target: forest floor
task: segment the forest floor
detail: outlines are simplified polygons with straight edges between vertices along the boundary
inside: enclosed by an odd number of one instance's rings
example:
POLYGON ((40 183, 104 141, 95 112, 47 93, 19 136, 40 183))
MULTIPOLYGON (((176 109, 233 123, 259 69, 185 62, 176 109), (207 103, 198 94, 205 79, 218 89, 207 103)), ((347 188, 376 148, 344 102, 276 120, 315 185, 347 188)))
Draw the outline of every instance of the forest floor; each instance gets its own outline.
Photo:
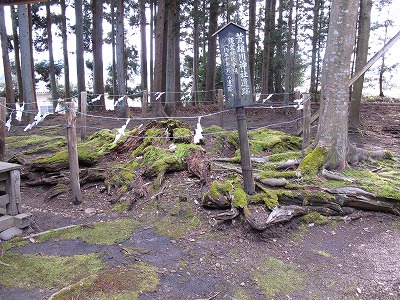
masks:
MULTIPOLYGON (((222 223, 215 223, 210 221, 215 212, 201 207, 198 203, 200 183, 185 171, 166 175, 161 194, 134 204, 130 211, 117 212, 110 202, 112 195, 106 194, 103 184, 82 186, 84 202, 76 207, 69 200, 69 195, 63 195, 46 202, 46 188, 28 187, 22 179, 21 192, 24 210, 32 214, 30 227, 24 232, 27 236, 48 230, 76 224, 85 224, 90 228, 94 222, 111 222, 121 219, 136 220, 137 224, 133 226, 130 235, 113 244, 91 243, 79 238, 72 239, 48 240, 37 242, 32 237, 30 243, 8 250, 19 255, 30 254, 46 257, 83 255, 94 253, 110 268, 127 271, 135 265, 144 263, 149 268, 134 275, 130 274, 122 281, 101 278, 101 273, 96 280, 96 289, 87 294, 80 292, 60 299, 125 299, 400 299, 400 216, 376 212, 357 211, 350 217, 329 218, 329 222, 322 225, 302 223, 298 218, 282 225, 278 225, 261 232, 253 230, 241 218, 222 223), (93 295, 101 290, 103 298, 93 295)), ((350 134, 350 141, 360 147, 372 150, 386 149, 400 157, 400 100, 384 99, 362 104, 361 113, 361 131, 350 134)), ((13 283, 0 285, 0 300, 25 299, 46 299, 66 285, 42 286, 25 278, 15 278, 13 283)), ((296 111, 248 109, 246 113, 249 129, 265 126, 292 134, 296 132, 296 123, 287 122, 296 118, 296 111)), ((203 127, 223 124, 225 129, 236 129, 235 112, 229 111, 221 120, 219 115, 203 117, 201 123, 203 127)), ((105 128, 119 128, 125 122, 103 118, 89 121, 92 127, 89 133, 105 128)), ((63 116, 49 116, 43 126, 59 125, 64 122, 63 116)), ((194 108, 181 114, 187 116, 206 115, 211 111, 194 108)), ((12 276, 7 272, 12 265, 0 263, 0 276, 12 276)), ((22 128, 12 127, 9 135, 27 135, 33 132, 24 132, 22 128)), ((211 176, 218 177, 221 170, 211 168, 211 176)), ((194 129, 197 118, 186 121, 194 129)), ((138 126, 141 122, 133 119, 129 126, 138 126)), ((14 155, 9 148, 6 156, 14 155)), ((212 147, 206 140, 204 147, 212 147)), ((113 113, 105 112, 104 117, 113 113)))

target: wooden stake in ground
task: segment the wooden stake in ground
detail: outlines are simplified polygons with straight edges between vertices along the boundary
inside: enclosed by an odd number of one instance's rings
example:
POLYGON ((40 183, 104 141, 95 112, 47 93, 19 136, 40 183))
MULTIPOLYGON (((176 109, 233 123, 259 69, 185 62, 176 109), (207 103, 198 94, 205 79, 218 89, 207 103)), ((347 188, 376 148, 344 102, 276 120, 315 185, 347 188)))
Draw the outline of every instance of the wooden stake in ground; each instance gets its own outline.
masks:
POLYGON ((5 139, 6 125, 5 127, 6 119, 6 100, 4 97, 0 97, 0 161, 2 161, 4 160, 5 152, 5 139))
POLYGON ((76 121, 75 106, 73 102, 65 103, 66 107, 67 134, 68 150, 69 159, 70 177, 72 191, 73 197, 73 204, 77 205, 82 203, 82 195, 80 187, 79 174, 79 166, 77 146, 76 129, 76 121))

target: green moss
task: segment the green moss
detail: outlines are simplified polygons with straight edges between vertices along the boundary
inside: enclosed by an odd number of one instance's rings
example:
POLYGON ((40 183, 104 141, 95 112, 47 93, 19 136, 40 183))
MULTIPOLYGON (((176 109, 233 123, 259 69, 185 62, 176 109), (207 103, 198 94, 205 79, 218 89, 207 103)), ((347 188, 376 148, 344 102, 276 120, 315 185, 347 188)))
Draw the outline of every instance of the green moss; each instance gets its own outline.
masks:
POLYGON ((1 262, 5 264, 0 264, 0 274, 7 274, 7 276, 0 276, 0 285, 12 288, 28 289, 43 288, 60 288, 68 285, 89 275, 94 274, 106 266, 104 265, 96 254, 77 255, 69 257, 67 256, 50 256, 34 254, 26 254, 20 255, 15 253, 7 252, 1 258, 1 262))
POLYGON ((357 183, 363 188, 368 191, 379 196, 400 200, 400 185, 398 181, 398 175, 393 175, 388 172, 383 172, 377 173, 366 170, 360 169, 355 169, 353 170, 347 170, 343 172, 345 176, 352 177, 350 178, 356 179, 357 183))
POLYGON ((302 155, 301 151, 287 151, 289 152, 279 153, 273 154, 269 156, 268 157, 269 162, 283 162, 287 161, 291 159, 299 159, 303 156, 302 155))
POLYGON ((52 144, 56 144, 58 146, 62 145, 66 145, 66 138, 61 136, 39 135, 27 135, 22 138, 19 136, 14 136, 6 137, 6 143, 8 148, 16 149, 20 148, 33 147, 35 146, 46 147, 57 149, 55 145, 53 147, 52 144))
POLYGON ((160 281, 156 268, 143 262, 139 262, 129 266, 120 266, 100 272, 97 276, 91 276, 73 285, 71 288, 64 290, 53 298, 55 300, 69 300, 76 299, 99 300, 106 300, 110 299, 123 300, 130 299, 134 300, 139 298, 142 293, 155 291, 156 288, 160 281))
POLYGON ((237 208, 242 208, 248 205, 247 195, 243 189, 239 184, 235 184, 234 187, 234 196, 231 204, 237 208))
POLYGON ((214 136, 220 134, 224 134, 225 136, 226 131, 225 129, 221 127, 216 125, 211 125, 213 126, 203 128, 203 132, 206 133, 210 133, 214 135, 214 136))
POLYGON ((295 292, 301 291, 306 283, 306 274, 293 264, 287 264, 280 260, 273 258, 268 258, 265 262, 260 264, 259 269, 252 276, 252 278, 257 285, 261 288, 264 295, 268 298, 277 297, 281 298, 282 297, 286 298, 295 292))
POLYGON ((138 221, 129 219, 120 219, 108 222, 99 222, 92 225, 83 225, 59 231, 51 231, 48 233, 37 237, 37 242, 42 242, 50 240, 75 239, 79 239, 91 244, 111 245, 126 239, 130 237, 139 224, 138 221))
POLYGON ((304 158, 300 164, 298 168, 298 169, 301 173, 304 176, 316 176, 323 166, 326 158, 327 152, 326 148, 321 147, 317 147, 304 158))
POLYGON ((270 152, 273 154, 281 153, 291 151, 297 151, 301 150, 301 138, 294 136, 289 135, 282 132, 264 128, 249 132, 249 141, 251 153, 256 154, 260 154, 265 151, 270 152))
POLYGON ((232 131, 227 134, 227 139, 228 143, 232 145, 235 149, 238 149, 239 147, 239 136, 237 131, 232 131))
POLYGON ((278 196, 275 190, 264 188, 263 187, 261 192, 254 195, 251 195, 251 202, 254 203, 264 203, 267 207, 271 209, 279 204, 278 200, 278 196))
POLYGON ((201 146, 193 144, 176 144, 177 147, 175 151, 175 155, 177 158, 184 159, 188 157, 191 149, 200 151, 202 149, 201 146))
POLYGON ((173 131, 173 139, 175 143, 179 143, 188 144, 190 143, 193 135, 192 131, 188 128, 175 128, 173 131))
POLYGON ((275 178, 292 178, 296 177, 296 171, 263 171, 259 172, 260 176, 262 179, 275 178))
POLYGON ((126 201, 122 201, 117 204, 113 206, 113 212, 118 213, 116 214, 121 214, 127 211, 129 207, 129 203, 126 201))
POLYGON ((328 221, 327 217, 322 215, 319 213, 315 211, 314 211, 307 213, 307 214, 300 217, 300 220, 305 223, 308 224, 314 223, 316 225, 323 225, 328 223, 328 221))
POLYGON ((318 203, 334 203, 335 201, 335 196, 329 193, 325 192, 318 191, 316 192, 312 191, 310 192, 306 191, 304 192, 303 193, 303 205, 309 205, 311 202, 311 204, 315 202, 318 203))
POLYGON ((222 195, 229 195, 231 194, 233 190, 233 186, 231 182, 229 181, 222 183, 216 180, 214 181, 213 181, 208 192, 208 193, 211 197, 216 198, 220 197, 222 195))
POLYGON ((177 239, 179 239, 186 235, 189 232, 198 228, 201 224, 201 219, 197 215, 191 206, 189 202, 176 202, 173 207, 169 210, 166 215, 160 218, 155 219, 152 223, 156 228, 156 232, 158 235, 167 236, 177 239))
POLYGON ((119 188, 122 193, 126 192, 130 189, 132 181, 137 177, 135 172, 139 166, 139 163, 134 160, 126 163, 116 165, 110 169, 106 170, 107 175, 106 176, 105 184, 110 187, 114 187, 119 188))

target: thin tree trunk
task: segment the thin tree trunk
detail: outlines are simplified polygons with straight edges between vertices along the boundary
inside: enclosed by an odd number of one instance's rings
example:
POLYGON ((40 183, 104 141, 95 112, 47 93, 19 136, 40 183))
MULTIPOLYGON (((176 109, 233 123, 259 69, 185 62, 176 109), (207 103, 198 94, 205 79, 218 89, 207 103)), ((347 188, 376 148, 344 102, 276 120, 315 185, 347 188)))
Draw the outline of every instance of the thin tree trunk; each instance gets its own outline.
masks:
POLYGON ((254 93, 255 85, 255 46, 256 42, 255 38, 256 18, 256 0, 249 0, 249 43, 248 47, 249 63, 249 74, 251 81, 251 85, 253 89, 252 93, 254 93))
POLYGON ((206 72, 205 95, 206 101, 215 101, 215 93, 216 71, 216 56, 217 46, 216 35, 212 36, 217 30, 218 26, 219 0, 211 0, 210 3, 209 32, 208 30, 208 44, 207 59, 206 72))
POLYGON ((321 8, 321 1, 323 0, 315 0, 315 3, 313 9, 313 33, 312 40, 311 61, 311 65, 310 86, 309 93, 314 96, 314 99, 316 99, 317 85, 317 67, 318 69, 317 60, 317 56, 318 48, 317 48, 319 37, 320 12, 321 8))
POLYGON ((56 79, 54 61, 53 47, 52 32, 52 21, 50 7, 51 4, 48 1, 46 4, 46 27, 48 39, 49 64, 50 81, 50 85, 51 95, 53 102, 53 109, 55 109, 57 105, 57 102, 55 101, 58 97, 57 92, 56 79))
POLYGON ((199 87, 198 77, 199 75, 199 68, 198 70, 199 62, 199 40, 200 36, 199 23, 199 0, 194 0, 193 19, 194 24, 193 35, 194 40, 193 47, 193 83, 192 100, 194 104, 197 103, 198 99, 198 95, 197 95, 199 87))
MULTIPOLYGON (((82 0, 75 0, 75 15, 76 23, 75 27, 76 45, 76 53, 77 75, 77 85, 79 94, 86 89, 85 78, 85 73, 84 50, 83 27, 83 17, 82 0)), ((81 106, 81 99, 79 95, 79 109, 81 106)))
POLYGON ((13 32, 13 37, 14 55, 16 71, 18 84, 19 100, 22 103, 24 100, 22 81, 22 73, 21 69, 20 50, 19 42, 18 29, 18 12, 13 5, 12 7, 11 5, 12 24, 13 32))
POLYGON ((7 104, 10 109, 15 109, 15 98, 13 85, 11 68, 9 56, 8 45, 8 37, 6 29, 4 7, 0 5, 0 33, 1 39, 2 59, 3 63, 5 80, 6 90, 6 94, 7 104))
POLYGON ((93 61, 93 84, 94 94, 101 95, 99 103, 100 107, 105 107, 104 92, 103 66, 102 48, 103 44, 103 30, 102 26, 103 16, 103 1, 92 0, 93 20, 93 34, 92 39, 93 61))
POLYGON ((146 27, 146 10, 145 6, 146 2, 145 0, 141 0, 139 1, 140 9, 139 7, 140 15, 140 25, 141 47, 141 53, 140 58, 141 64, 140 62, 141 70, 141 85, 143 90, 147 90, 148 89, 148 85, 147 58, 147 48, 146 27))
MULTIPOLYGON (((369 41, 371 20, 372 0, 362 0, 361 4, 359 26, 358 35, 355 73, 359 72, 364 66, 367 62, 368 54, 368 47, 369 41)), ((364 73, 353 85, 352 97, 350 102, 349 119, 349 130, 357 130, 360 125, 360 106, 362 95, 363 86, 364 78, 364 73)))
POLYGON ((129 109, 127 104, 126 89, 126 83, 125 79, 126 77, 125 66, 124 43, 124 7, 123 0, 116 0, 116 10, 117 14, 116 19, 116 45, 117 71, 118 91, 119 97, 123 97, 120 103, 121 111, 121 116, 125 118, 129 118, 129 109))
POLYGON ((292 16, 293 6, 293 0, 289 0, 288 5, 288 9, 289 15, 288 19, 287 40, 286 56, 285 67, 285 87, 284 104, 288 105, 290 96, 290 94, 288 93, 292 92, 292 89, 290 85, 291 81, 291 77, 295 74, 291 74, 292 56, 292 46, 293 42, 292 35, 293 20, 292 16))
POLYGON ((70 88, 69 69, 69 65, 67 39, 66 9, 66 7, 65 0, 60 0, 61 7, 62 21, 61 28, 63 44, 63 51, 64 71, 64 75, 65 97, 70 99, 71 95, 70 88))
POLYGON ((274 6, 273 3, 276 0, 265 0, 265 15, 264 40, 263 47, 264 45, 263 54, 262 75, 261 90, 261 94, 266 95, 269 91, 269 87, 270 77, 269 79, 271 61, 270 60, 270 55, 272 47, 271 35, 272 33, 275 13, 273 9, 274 6))
POLYGON ((111 19, 112 19, 111 23, 112 35, 111 39, 112 49, 112 72, 113 92, 113 97, 114 103, 117 101, 118 97, 118 89, 117 76, 116 55, 116 45, 115 38, 116 34, 115 29, 116 24, 115 17, 115 4, 116 0, 111 0, 111 19))
POLYGON ((150 31, 151 35, 150 40, 150 65, 149 67, 150 71, 149 86, 150 94, 153 90, 154 70, 154 1, 152 0, 150 0, 150 31))

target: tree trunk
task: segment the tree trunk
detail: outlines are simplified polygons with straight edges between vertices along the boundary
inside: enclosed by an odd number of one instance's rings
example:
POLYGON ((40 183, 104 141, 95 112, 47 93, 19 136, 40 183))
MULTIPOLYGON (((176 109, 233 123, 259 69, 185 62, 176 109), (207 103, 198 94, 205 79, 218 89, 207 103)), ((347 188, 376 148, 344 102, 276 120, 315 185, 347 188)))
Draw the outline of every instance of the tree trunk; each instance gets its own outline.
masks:
POLYGON ((292 89, 290 85, 291 81, 291 77, 295 75, 291 73, 292 57, 292 52, 291 54, 293 42, 292 35, 293 20, 292 16, 293 4, 293 0, 289 0, 288 5, 288 10, 289 14, 287 36, 287 46, 286 50, 285 69, 285 87, 284 104, 288 106, 290 95, 290 91, 291 93, 292 89))
POLYGON ((123 0, 116 0, 116 10, 117 14, 116 21, 116 57, 118 89, 119 96, 124 98, 120 101, 121 117, 128 118, 129 116, 129 109, 127 104, 126 89, 125 77, 126 77, 125 67, 124 44, 124 9, 123 0))
POLYGON ((52 21, 50 7, 51 4, 48 1, 46 4, 46 28, 48 39, 47 43, 48 41, 49 63, 50 87, 51 91, 51 95, 53 102, 53 109, 55 109, 57 105, 57 102, 55 101, 58 97, 57 92, 56 79, 54 61, 53 48, 52 31, 51 26, 52 28, 52 21))
MULTIPOLYGON (((82 0, 75 0, 75 15, 76 23, 75 27, 76 45, 76 53, 77 75, 77 85, 79 94, 86 89, 85 80, 85 71, 84 50, 83 27, 83 17, 82 0)), ((81 106, 81 99, 79 95, 79 109, 81 106)))
POLYGON ((175 112, 175 97, 177 92, 176 87, 176 69, 177 65, 175 59, 176 61, 176 45, 175 47, 176 40, 176 36, 179 35, 179 12, 178 14, 179 6, 177 0, 169 0, 167 12, 167 51, 166 74, 166 88, 165 107, 165 111, 168 116, 173 116, 175 112))
POLYGON ((198 79, 199 75, 199 41, 200 37, 199 22, 199 0, 194 0, 193 17, 193 23, 194 21, 193 30, 193 40, 194 38, 193 47, 193 80, 192 95, 192 99, 193 103, 197 103, 198 99, 198 95, 197 95, 199 87, 199 83, 198 79))
POLYGON ((18 11, 12 5, 11 10, 12 19, 13 37, 13 42, 14 50, 15 64, 17 77, 18 85, 19 99, 20 103, 22 103, 24 98, 23 94, 22 77, 21 65, 20 56, 20 48, 19 44, 18 27, 18 11))
POLYGON ((166 20, 165 13, 166 5, 165 0, 159 0, 157 7, 158 8, 156 17, 155 40, 155 59, 154 78, 152 94, 151 103, 153 107, 153 112, 156 117, 161 117, 166 115, 163 108, 162 104, 163 98, 163 93, 165 93, 165 74, 163 71, 165 68, 164 52, 166 51, 166 46, 164 42, 165 28, 166 20))
POLYGON ((4 68, 4 72, 6 89, 6 94, 7 104, 10 109, 15 109, 15 100, 11 68, 9 56, 8 45, 8 38, 5 21, 4 14, 4 7, 0 5, 0 33, 1 41, 2 59, 4 68))
POLYGON ((317 87, 318 89, 317 82, 317 67, 318 69, 317 60, 317 56, 318 48, 317 48, 319 37, 320 14, 321 6, 321 1, 323 0, 315 0, 315 3, 313 9, 313 32, 312 41, 311 60, 311 64, 310 87, 309 92, 316 100, 317 87))
POLYGON ((118 99, 118 89, 117 76, 116 55, 116 43, 115 39, 116 35, 116 31, 115 26, 116 28, 115 9, 115 4, 116 0, 111 0, 111 29, 112 35, 111 39, 112 51, 112 75, 113 93, 113 97, 114 105, 118 99))
POLYGON ((24 118, 29 122, 32 122, 34 118, 34 113, 37 109, 36 102, 32 99, 35 99, 34 92, 34 88, 32 73, 32 56, 30 38, 29 34, 30 32, 28 10, 28 5, 18 5, 18 16, 20 32, 20 38, 21 62, 22 84, 25 105, 25 109, 29 112, 24 114, 24 118))
POLYGON ((146 0, 140 0, 139 3, 140 9, 139 7, 140 15, 140 28, 141 44, 140 57, 141 81, 141 85, 143 90, 147 90, 148 89, 148 85, 147 80, 148 82, 147 63, 147 48, 146 27, 146 7, 145 9, 146 0))
POLYGON ((61 28, 63 44, 63 50, 64 72, 64 82, 65 94, 65 98, 70 98, 71 96, 70 88, 69 69, 69 65, 67 41, 67 37, 66 10, 66 5, 65 0, 60 0, 61 7, 62 21, 61 28))
POLYGON ((283 49, 285 41, 284 29, 283 18, 284 4, 284 0, 279 0, 278 18, 277 23, 277 38, 273 39, 276 45, 276 51, 274 55, 272 61, 275 63, 273 64, 274 70, 273 74, 274 84, 274 92, 280 94, 284 92, 283 88, 282 77, 283 70, 284 66, 284 53, 283 49))
POLYGON ((206 71, 205 94, 206 101, 215 101, 215 93, 216 71, 216 61, 217 45, 216 34, 214 37, 213 35, 217 30, 218 26, 219 4, 219 0, 210 0, 210 9, 208 39, 208 45, 207 58, 206 71))
POLYGON ((348 105, 349 101, 348 92, 348 82, 350 74, 350 68, 351 58, 354 42, 358 9, 358 1, 338 0, 333 0, 332 5, 329 28, 328 37, 323 66, 320 114, 315 144, 318 147, 324 148, 328 151, 325 163, 325 168, 343 170, 347 164, 347 152, 349 147, 348 138, 348 105))
POLYGON ((248 47, 249 63, 249 74, 251 81, 251 86, 253 87, 253 91, 252 91, 254 94, 255 84, 255 46, 256 42, 255 38, 256 22, 256 0, 249 0, 249 43, 248 47))
POLYGON ((101 108, 105 106, 104 93, 103 65, 102 49, 103 43, 103 30, 102 26, 103 18, 103 1, 98 1, 92 0, 93 22, 92 46, 93 54, 93 86, 94 94, 101 95, 99 104, 101 108))
MULTIPOLYGON (((370 31, 371 20, 372 0, 361 0, 360 14, 358 36, 357 43, 356 64, 355 69, 355 73, 359 72, 363 68, 367 62, 368 50, 370 31)), ((349 119, 349 130, 357 130, 360 125, 360 107, 364 78, 363 74, 353 85, 352 97, 350 102, 349 119)))
POLYGON ((150 63, 149 70, 150 68, 149 88, 150 94, 153 90, 154 72, 154 1, 150 0, 150 31, 151 35, 150 40, 150 52, 149 50, 150 56, 150 63))
POLYGON ((269 77, 271 61, 270 62, 271 44, 272 46, 271 37, 271 33, 272 33, 275 15, 275 11, 273 9, 274 6, 273 3, 276 0, 265 0, 265 15, 264 40, 263 44, 264 48, 263 51, 262 74, 261 89, 261 93, 264 97, 269 91, 269 85, 270 79, 269 77))

